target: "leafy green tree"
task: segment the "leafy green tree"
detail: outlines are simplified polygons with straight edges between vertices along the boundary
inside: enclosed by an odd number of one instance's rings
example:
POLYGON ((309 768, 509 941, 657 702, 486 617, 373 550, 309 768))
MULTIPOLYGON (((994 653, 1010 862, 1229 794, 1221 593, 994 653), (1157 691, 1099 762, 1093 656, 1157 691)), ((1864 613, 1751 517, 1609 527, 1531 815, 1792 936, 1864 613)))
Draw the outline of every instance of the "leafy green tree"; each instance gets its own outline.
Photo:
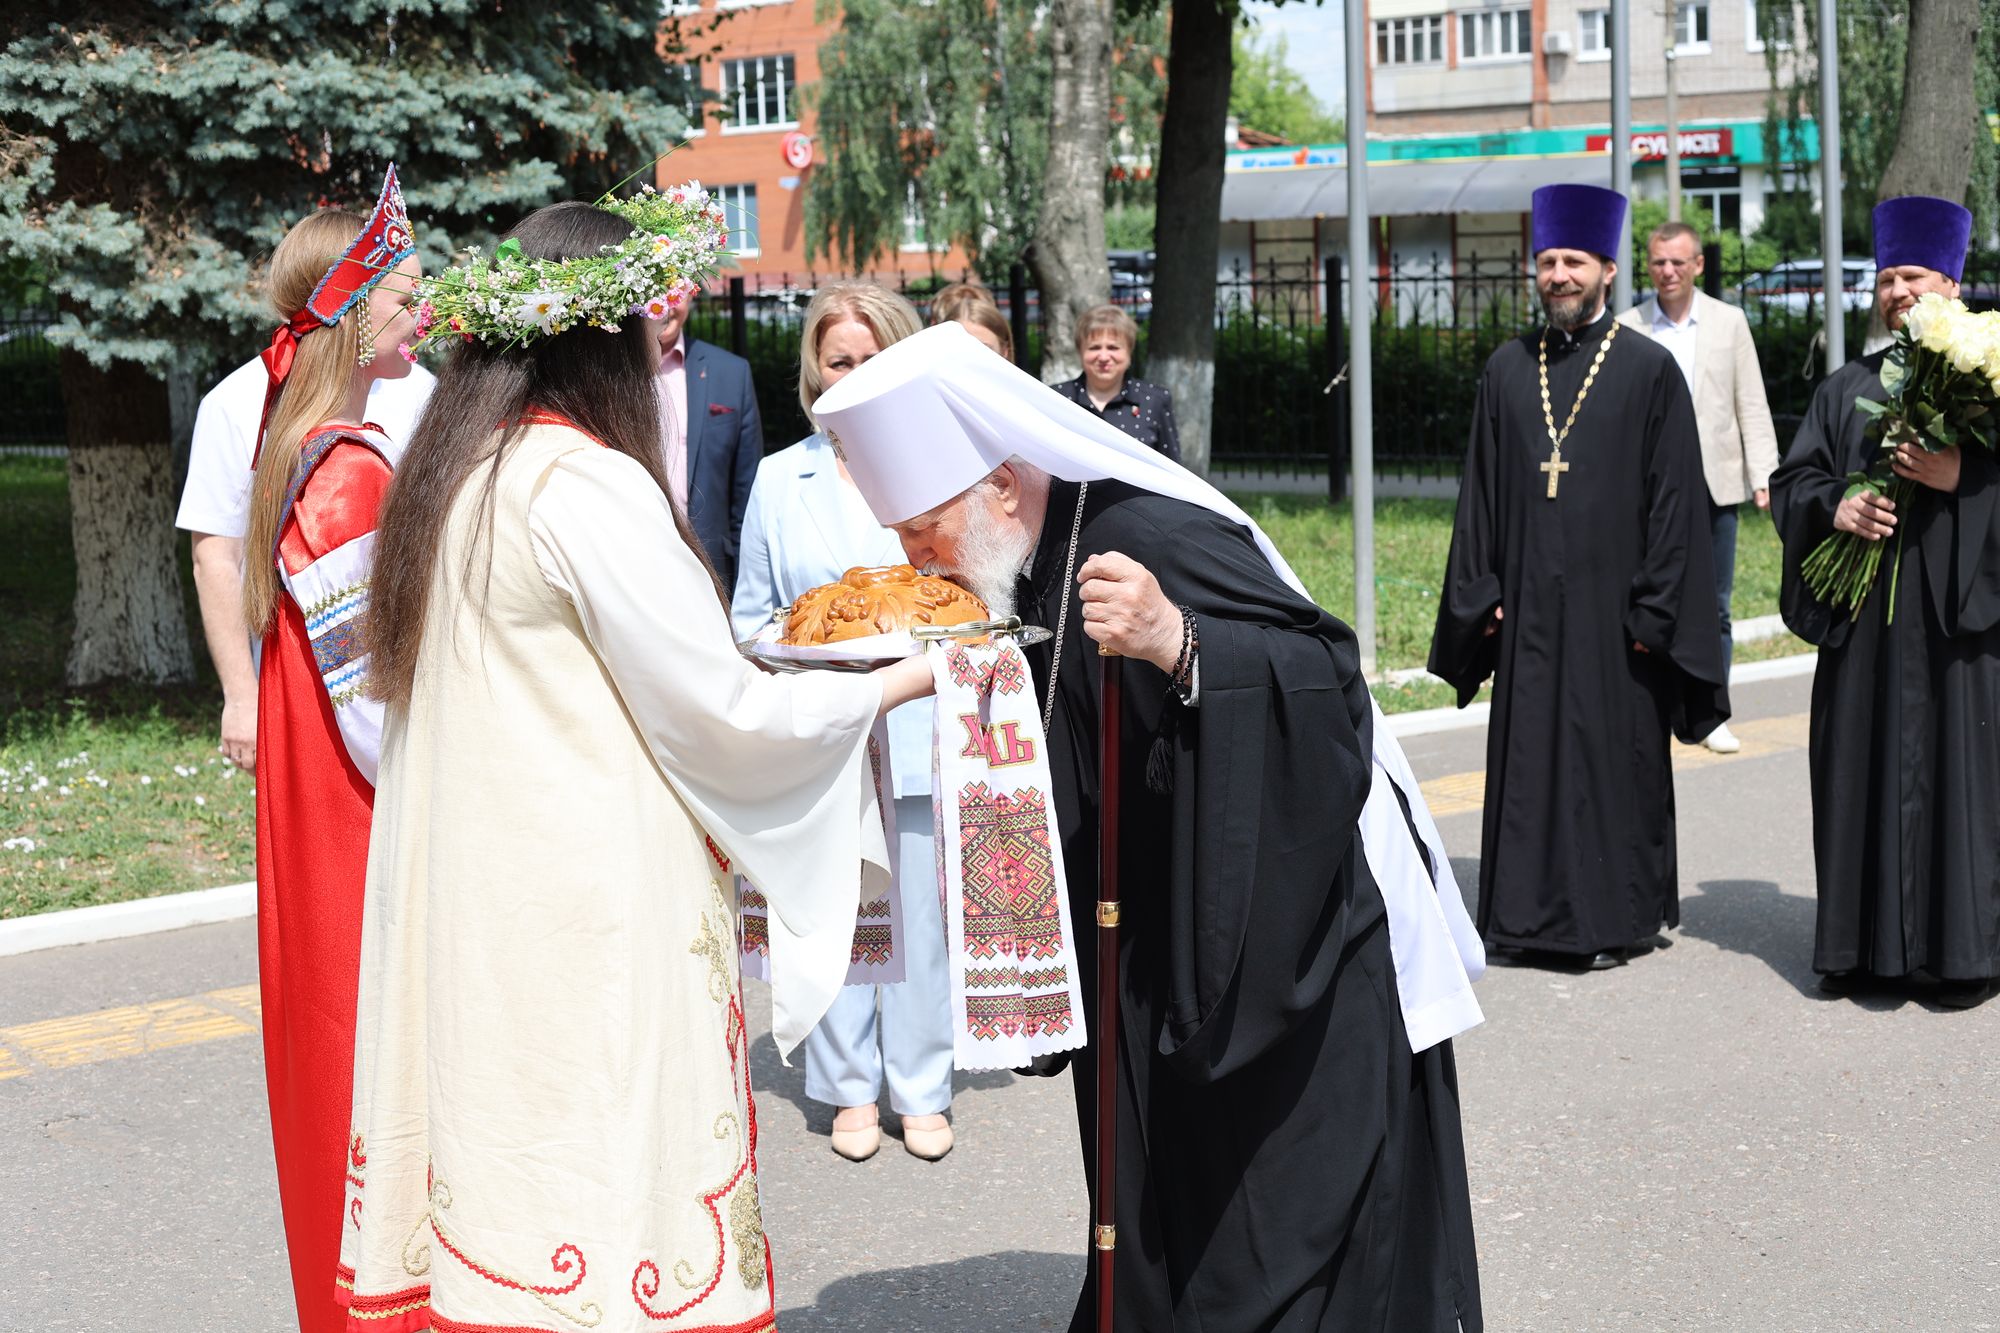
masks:
MULTIPOLYGON (((838 14, 841 26, 820 48, 821 80, 806 92, 816 109, 824 157, 810 177, 806 202, 808 252, 860 269, 906 242, 906 215, 919 220, 917 235, 939 252, 955 244, 996 284, 1027 251, 1034 237, 1044 198, 1053 84, 1048 7, 996 0, 821 0, 822 21, 838 14)), ((1157 12, 1122 20, 1112 45, 1110 162, 1096 168, 1087 184, 1102 193, 1107 175, 1118 176, 1125 191, 1148 198, 1162 97, 1164 31, 1157 12)))
POLYGON ((258 351, 271 324, 255 287, 258 264, 295 220, 327 201, 367 210, 389 160, 397 160, 426 265, 436 267, 453 247, 486 239, 535 207, 563 197, 592 197, 660 154, 683 128, 675 76, 661 57, 659 0, 599 0, 591 5, 471 4, 464 0, 127 0, 100 4, 15 0, 0 18, 0 262, 34 264, 56 300, 78 578, 68 681, 185 679, 193 668, 174 553, 170 398, 185 407, 216 372, 258 351))
POLYGON ((1279 136, 1293 144, 1329 143, 1344 139, 1344 123, 1328 111, 1289 62, 1289 42, 1281 33, 1268 44, 1258 43, 1249 30, 1239 26, 1232 35, 1234 66, 1230 84, 1229 113, 1239 124, 1279 136))

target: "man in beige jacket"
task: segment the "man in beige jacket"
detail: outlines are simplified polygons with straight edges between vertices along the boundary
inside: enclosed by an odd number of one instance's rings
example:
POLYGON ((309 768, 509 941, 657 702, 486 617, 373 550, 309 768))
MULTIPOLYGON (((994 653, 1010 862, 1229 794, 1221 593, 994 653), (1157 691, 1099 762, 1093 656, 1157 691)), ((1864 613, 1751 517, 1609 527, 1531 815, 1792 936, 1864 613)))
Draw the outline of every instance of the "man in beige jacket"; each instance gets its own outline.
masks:
MULTIPOLYGON (((1732 650, 1730 603, 1732 594, 1739 505, 1751 498, 1761 511, 1769 508, 1769 479, 1779 460, 1764 384, 1747 320, 1739 309, 1705 295, 1697 288, 1705 267, 1698 232, 1684 222, 1669 222, 1653 230, 1648 243, 1648 265, 1656 295, 1620 315, 1620 320, 1668 347, 1689 385, 1695 408, 1705 478, 1710 494, 1710 523, 1725 666, 1732 650)), ((1724 723, 1711 732, 1703 743, 1718 753, 1735 753, 1741 745, 1724 723)))

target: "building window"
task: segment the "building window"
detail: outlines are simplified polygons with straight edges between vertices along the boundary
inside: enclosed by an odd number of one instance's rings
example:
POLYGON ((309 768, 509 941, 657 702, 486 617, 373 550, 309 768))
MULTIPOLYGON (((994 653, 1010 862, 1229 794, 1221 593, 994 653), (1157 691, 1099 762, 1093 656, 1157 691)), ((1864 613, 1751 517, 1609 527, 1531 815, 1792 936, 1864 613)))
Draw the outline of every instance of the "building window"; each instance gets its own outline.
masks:
POLYGON ((670 86, 674 103, 685 115, 687 122, 686 137, 694 137, 705 133, 705 106, 704 93, 701 83, 700 66, 697 61, 690 60, 681 64, 670 66, 671 78, 670 86))
POLYGON ((1682 167, 1681 184, 1683 197, 1706 206, 1717 230, 1740 233, 1742 221, 1742 191, 1741 170, 1737 167, 1682 167))
POLYGON ((1485 10, 1460 13, 1460 61, 1475 61, 1526 58, 1531 54, 1531 12, 1526 9, 1510 10, 1485 10))
POLYGON ((796 124, 794 58, 790 56, 766 56, 728 61, 723 66, 721 102, 727 120, 726 131, 790 128, 796 124))
POLYGON ((1705 0, 1696 0, 1692 3, 1679 3, 1676 12, 1676 50, 1683 52, 1707 52, 1710 48, 1709 5, 1705 0))
POLYGON ((1441 64, 1446 60, 1444 21, 1443 14, 1423 17, 1381 20, 1375 22, 1376 62, 1377 66, 1441 64))
MULTIPOLYGON (((1790 0, 1767 0, 1773 39, 1777 50, 1790 50, 1793 44, 1794 26, 1794 11, 1790 0)), ((1758 0, 1746 0, 1745 8, 1746 22, 1746 47, 1752 53, 1764 51, 1766 43, 1760 27, 1760 14, 1763 10, 1758 0)))
POLYGON ((948 244, 939 238, 936 227, 931 224, 919 202, 915 182, 906 184, 906 196, 902 230, 901 249, 908 251, 941 252, 949 248, 948 244))
POLYGON ((1578 60, 1600 60, 1610 58, 1609 9, 1600 8, 1579 10, 1578 60))
POLYGON ((718 186, 712 192, 722 205, 727 233, 727 245, 732 252, 740 256, 754 256, 760 252, 757 218, 757 197, 755 184, 718 186))

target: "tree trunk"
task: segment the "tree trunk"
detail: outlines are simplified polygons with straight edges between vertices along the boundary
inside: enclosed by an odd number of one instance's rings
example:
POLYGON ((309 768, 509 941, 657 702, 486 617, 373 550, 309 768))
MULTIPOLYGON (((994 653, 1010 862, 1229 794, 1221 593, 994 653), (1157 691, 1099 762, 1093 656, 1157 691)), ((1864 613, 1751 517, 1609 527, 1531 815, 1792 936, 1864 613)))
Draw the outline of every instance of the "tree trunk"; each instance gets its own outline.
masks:
POLYGON ((1047 27, 1052 66, 1047 158, 1032 257, 1038 283, 1043 329, 1042 379, 1051 384, 1080 374, 1080 360, 1074 346, 1077 320, 1083 311, 1110 298, 1110 280, 1105 238, 1105 190, 1110 139, 1113 24, 1113 0, 1052 0, 1047 27))
POLYGON ((1910 24, 1896 143, 1878 189, 1878 199, 1921 193, 1964 203, 1972 174, 1975 134, 1984 131, 1975 84, 1974 56, 1979 38, 1980 0, 1909 0, 1910 24))
POLYGON ((1214 383, 1215 291, 1226 144, 1224 140, 1233 63, 1231 35, 1237 8, 1233 0, 1180 0, 1173 9, 1157 191, 1156 256, 1146 378, 1165 386, 1172 395, 1184 465, 1205 476, 1211 461, 1210 433, 1214 383))
POLYGON ((170 414, 166 386, 130 363, 117 363, 108 371, 92 366, 80 353, 61 354, 61 379, 68 424, 68 480, 76 570, 73 638, 65 674, 67 685, 87 685, 118 678, 165 684, 193 679, 193 662, 176 551, 170 414))

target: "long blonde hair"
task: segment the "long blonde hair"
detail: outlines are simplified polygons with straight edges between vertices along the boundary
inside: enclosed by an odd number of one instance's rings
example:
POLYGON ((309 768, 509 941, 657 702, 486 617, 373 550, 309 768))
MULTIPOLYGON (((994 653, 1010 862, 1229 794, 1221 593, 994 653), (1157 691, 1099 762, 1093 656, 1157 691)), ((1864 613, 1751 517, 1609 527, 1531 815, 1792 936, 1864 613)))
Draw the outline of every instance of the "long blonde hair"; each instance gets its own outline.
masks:
POLYGON ((811 408, 826 388, 819 364, 819 344, 825 328, 851 318, 870 328, 879 347, 885 348, 920 331, 922 324, 915 308, 902 296, 874 282, 862 279, 845 279, 825 284, 815 295, 807 307, 801 336, 800 401, 808 420, 818 427, 811 408))
MULTIPOLYGON (((293 365, 272 406, 255 472, 244 551, 244 618, 253 636, 267 633, 277 609, 280 587, 274 555, 282 509, 308 431, 342 412, 352 387, 360 348, 360 321, 368 302, 364 296, 336 325, 316 329, 299 340, 293 365)), ((265 282, 267 296, 279 321, 288 321, 306 306, 317 284, 361 232, 366 220, 353 212, 328 208, 304 218, 289 231, 270 257, 265 282)))

